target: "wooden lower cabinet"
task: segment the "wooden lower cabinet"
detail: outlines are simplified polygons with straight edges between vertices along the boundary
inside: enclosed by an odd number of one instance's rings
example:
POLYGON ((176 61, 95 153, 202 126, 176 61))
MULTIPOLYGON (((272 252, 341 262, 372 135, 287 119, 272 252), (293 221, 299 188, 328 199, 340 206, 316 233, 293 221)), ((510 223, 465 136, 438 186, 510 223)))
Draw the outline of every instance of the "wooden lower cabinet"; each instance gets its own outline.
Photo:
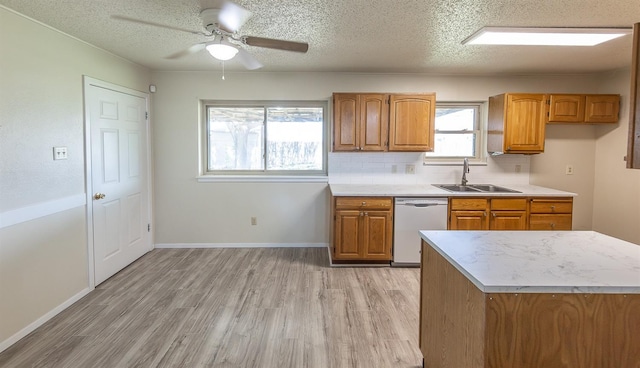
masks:
POLYGON ((572 230, 572 218, 573 200, 570 196, 566 198, 530 198, 529 230, 572 230))
POLYGON ((525 198, 451 198, 450 203, 449 230, 527 230, 527 202, 525 198))
POLYGON ((334 218, 332 240, 332 260, 367 261, 391 261, 392 253, 393 212, 392 205, 393 201, 391 197, 333 197, 334 218))
POLYGON ((452 197, 449 201, 449 217, 448 230, 572 230, 572 215, 573 201, 572 197, 552 198, 484 198, 480 197, 466 198, 452 197))

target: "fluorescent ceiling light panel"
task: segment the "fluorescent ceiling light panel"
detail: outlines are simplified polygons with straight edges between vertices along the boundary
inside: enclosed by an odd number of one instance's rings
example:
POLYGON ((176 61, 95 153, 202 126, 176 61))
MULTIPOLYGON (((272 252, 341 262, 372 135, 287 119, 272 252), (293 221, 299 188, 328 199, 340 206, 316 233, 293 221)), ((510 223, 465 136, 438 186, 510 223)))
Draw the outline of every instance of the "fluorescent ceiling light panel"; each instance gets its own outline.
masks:
POLYGON ((631 28, 524 28, 502 27, 484 27, 461 43, 466 44, 503 45, 528 45, 551 46, 593 46, 626 35, 631 34, 631 28))

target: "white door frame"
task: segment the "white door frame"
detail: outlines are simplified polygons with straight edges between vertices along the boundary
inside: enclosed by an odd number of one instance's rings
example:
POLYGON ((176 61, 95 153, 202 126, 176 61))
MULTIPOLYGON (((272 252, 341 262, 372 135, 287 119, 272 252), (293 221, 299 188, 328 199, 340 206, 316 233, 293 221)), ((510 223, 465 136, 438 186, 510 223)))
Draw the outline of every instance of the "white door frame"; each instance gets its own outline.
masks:
MULTIPOLYGON (((83 75, 83 98, 85 121, 85 179, 87 231, 87 245, 88 277, 90 290, 95 289, 95 276, 93 226, 93 194, 91 191, 92 186, 91 125, 90 111, 88 105, 88 91, 90 86, 94 86, 111 90, 122 93, 144 98, 146 111, 149 112, 149 94, 93 78, 83 75)), ((151 146, 150 121, 150 113, 144 123, 147 135, 146 148, 147 146, 147 170, 148 216, 150 224, 153 226, 152 208, 152 193, 151 146)), ((154 239, 152 231, 150 237, 150 250, 153 249, 154 239)))

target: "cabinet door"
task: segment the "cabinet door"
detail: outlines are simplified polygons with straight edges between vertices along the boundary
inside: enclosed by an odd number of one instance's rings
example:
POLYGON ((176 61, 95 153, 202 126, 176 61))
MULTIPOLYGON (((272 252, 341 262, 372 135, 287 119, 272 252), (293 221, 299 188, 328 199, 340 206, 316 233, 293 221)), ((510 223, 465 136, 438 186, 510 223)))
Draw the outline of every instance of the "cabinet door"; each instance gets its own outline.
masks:
POLYGON ((490 224, 489 228, 492 230, 526 230, 527 226, 527 218, 526 211, 491 211, 490 224))
POLYGON ((361 229, 361 217, 362 212, 357 210, 340 210, 335 212, 334 255, 334 259, 356 259, 361 258, 364 253, 362 248, 361 229))
POLYGON ((450 212, 450 217, 449 230, 488 230, 487 211, 467 211, 457 210, 450 212))
POLYGON ((587 95, 586 99, 585 122, 590 123, 617 123, 619 116, 619 95, 587 95))
POLYGON ((435 94, 426 94, 422 95, 390 95, 389 141, 389 151, 405 151, 422 152, 433 151, 434 147, 435 94))
POLYGON ((530 226, 530 230, 572 230, 572 214, 531 214, 529 222, 530 226))
POLYGON ((544 151, 544 143, 547 107, 546 101, 547 99, 546 95, 538 94, 508 94, 506 102, 507 106, 507 112, 504 124, 504 144, 505 152, 514 153, 539 153, 544 151))
POLYGON ((360 129, 360 121, 359 96, 356 94, 334 94, 333 99, 333 110, 334 114, 333 127, 334 136, 333 143, 333 151, 355 151, 359 149, 360 129))
POLYGON ((364 255, 363 259, 372 260, 391 260, 392 228, 392 219, 390 211, 365 211, 363 218, 363 238, 362 236, 364 255))
POLYGON ((549 123, 580 123, 584 121, 585 105, 585 95, 555 95, 551 94, 549 100, 549 123))
POLYGON ((388 95, 379 94, 360 95, 360 130, 359 149, 365 151, 386 151, 387 147, 389 120, 388 95))

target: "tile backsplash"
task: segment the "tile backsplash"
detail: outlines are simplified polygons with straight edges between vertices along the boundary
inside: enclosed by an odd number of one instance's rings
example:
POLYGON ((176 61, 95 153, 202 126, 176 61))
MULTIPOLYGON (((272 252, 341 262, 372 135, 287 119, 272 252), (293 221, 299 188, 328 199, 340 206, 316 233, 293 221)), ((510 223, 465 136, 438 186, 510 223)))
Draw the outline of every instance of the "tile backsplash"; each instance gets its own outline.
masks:
MULTIPOLYGON (((328 161, 329 183, 336 184, 409 184, 454 183, 460 182, 462 173, 462 159, 458 165, 423 165, 423 153, 359 153, 342 153, 330 152, 328 161), (406 165, 415 165, 415 174, 406 173, 406 165)), ((529 184, 530 157, 526 155, 501 155, 488 157, 486 165, 472 165, 467 176, 469 183, 519 184, 529 184)))

